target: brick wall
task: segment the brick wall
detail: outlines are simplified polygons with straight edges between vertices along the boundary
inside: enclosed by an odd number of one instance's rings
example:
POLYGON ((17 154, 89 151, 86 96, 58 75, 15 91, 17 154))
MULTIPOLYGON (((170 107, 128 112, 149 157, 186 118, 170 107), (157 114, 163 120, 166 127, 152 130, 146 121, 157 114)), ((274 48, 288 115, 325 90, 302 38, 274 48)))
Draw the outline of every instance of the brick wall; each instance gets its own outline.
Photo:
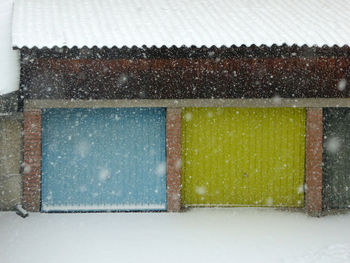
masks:
POLYGON ((166 117, 167 121, 166 127, 167 145, 167 211, 174 212, 180 211, 181 207, 181 143, 181 108, 168 108, 166 117))
POLYGON ((24 152, 23 175, 23 202, 24 208, 31 212, 40 211, 41 172, 41 111, 39 110, 24 112, 24 152))
POLYGON ((322 209, 322 163, 323 131, 322 108, 311 108, 307 109, 306 128, 306 176, 305 181, 306 185, 305 198, 305 206, 306 210, 310 215, 317 216, 321 215, 322 209))

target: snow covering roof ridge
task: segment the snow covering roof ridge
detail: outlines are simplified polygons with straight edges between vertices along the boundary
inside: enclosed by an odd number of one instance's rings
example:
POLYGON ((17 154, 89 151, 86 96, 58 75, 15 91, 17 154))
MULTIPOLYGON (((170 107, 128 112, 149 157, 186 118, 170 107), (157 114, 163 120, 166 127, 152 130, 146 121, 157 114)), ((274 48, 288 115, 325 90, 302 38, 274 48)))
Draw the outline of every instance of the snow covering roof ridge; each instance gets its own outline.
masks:
POLYGON ((350 0, 310 0, 306 1, 288 0, 137 0, 22 0, 15 0, 13 23, 12 40, 13 47, 20 48, 24 47, 51 48, 55 46, 62 47, 119 47, 174 47, 192 46, 201 47, 216 47, 276 45, 321 46, 344 46, 350 44, 350 0))

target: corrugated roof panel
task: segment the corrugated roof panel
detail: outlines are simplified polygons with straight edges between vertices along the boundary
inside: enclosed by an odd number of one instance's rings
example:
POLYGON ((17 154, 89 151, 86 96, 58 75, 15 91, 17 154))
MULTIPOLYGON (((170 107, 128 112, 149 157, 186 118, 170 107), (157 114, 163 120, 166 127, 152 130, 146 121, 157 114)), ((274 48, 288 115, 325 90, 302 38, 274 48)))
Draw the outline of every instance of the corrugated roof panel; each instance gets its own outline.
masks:
POLYGON ((20 48, 26 46, 30 48, 35 46, 39 48, 56 46, 99 47, 163 46, 212 46, 271 45, 276 44, 320 46, 326 45, 331 46, 336 45, 341 46, 350 44, 350 0, 310 0, 306 1, 288 0, 136 0, 15 0, 13 23, 13 46, 20 48))

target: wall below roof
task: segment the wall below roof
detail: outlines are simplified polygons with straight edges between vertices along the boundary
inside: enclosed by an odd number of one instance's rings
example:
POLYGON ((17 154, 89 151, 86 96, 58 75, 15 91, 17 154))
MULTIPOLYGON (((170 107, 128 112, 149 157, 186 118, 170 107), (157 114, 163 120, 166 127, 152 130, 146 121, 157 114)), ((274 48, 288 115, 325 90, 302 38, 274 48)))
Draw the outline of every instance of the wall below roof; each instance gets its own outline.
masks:
POLYGON ((350 57, 291 57, 285 58, 277 57, 275 58, 215 58, 193 59, 189 58, 169 59, 74 59, 61 58, 55 59, 40 58, 22 59, 21 82, 21 90, 25 99, 170 99, 224 99, 247 98, 271 98, 275 96, 286 98, 350 98, 350 57))

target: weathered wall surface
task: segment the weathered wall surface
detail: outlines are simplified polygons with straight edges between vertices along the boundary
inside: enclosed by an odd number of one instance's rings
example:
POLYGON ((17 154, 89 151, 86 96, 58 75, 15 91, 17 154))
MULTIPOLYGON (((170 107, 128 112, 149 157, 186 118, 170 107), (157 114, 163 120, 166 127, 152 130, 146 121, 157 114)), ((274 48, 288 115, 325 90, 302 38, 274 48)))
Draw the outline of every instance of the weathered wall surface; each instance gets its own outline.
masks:
POLYGON ((0 210, 12 210, 15 205, 21 203, 21 194, 22 196, 21 185, 20 165, 21 161, 21 147, 22 141, 21 136, 22 124, 22 120, 19 118, 12 118, 8 117, 0 116, 0 210))
POLYGON ((284 46, 216 47, 149 48, 95 48, 89 49, 85 48, 21 49, 21 72, 20 87, 21 95, 26 99, 60 99, 64 100, 77 99, 107 99, 112 100, 133 99, 211 99, 270 98, 276 96, 284 98, 350 98, 350 47, 310 47, 284 46))
POLYGON ((13 92, 5 95, 1 95, 0 98, 0 114, 7 114, 17 112, 18 104, 18 92, 13 92))
POLYGON ((249 58, 219 59, 114 59, 110 60, 86 59, 34 59, 30 62, 22 63, 21 88, 25 99, 172 99, 224 99, 247 98, 271 98, 277 95, 284 98, 350 98, 350 91, 347 87, 350 77, 350 58, 335 58, 249 58))

